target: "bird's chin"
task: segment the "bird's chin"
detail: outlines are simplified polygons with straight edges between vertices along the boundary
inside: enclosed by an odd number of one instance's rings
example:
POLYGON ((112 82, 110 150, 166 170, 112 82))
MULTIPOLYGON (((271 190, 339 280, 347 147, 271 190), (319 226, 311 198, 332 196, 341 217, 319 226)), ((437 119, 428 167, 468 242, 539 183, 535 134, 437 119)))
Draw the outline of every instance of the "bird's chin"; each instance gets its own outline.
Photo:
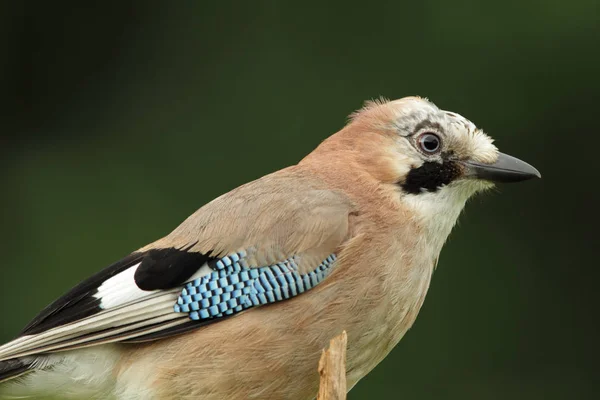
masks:
POLYGON ((494 188, 495 184, 491 181, 474 179, 466 179, 461 179, 454 182, 453 181, 453 185, 456 190, 461 192, 462 196, 468 198, 482 192, 487 191, 494 188))
POLYGON ((495 187, 495 183, 490 181, 484 180, 469 180, 471 179, 467 180, 467 184, 471 187, 475 194, 476 193, 484 191, 489 190, 495 187))

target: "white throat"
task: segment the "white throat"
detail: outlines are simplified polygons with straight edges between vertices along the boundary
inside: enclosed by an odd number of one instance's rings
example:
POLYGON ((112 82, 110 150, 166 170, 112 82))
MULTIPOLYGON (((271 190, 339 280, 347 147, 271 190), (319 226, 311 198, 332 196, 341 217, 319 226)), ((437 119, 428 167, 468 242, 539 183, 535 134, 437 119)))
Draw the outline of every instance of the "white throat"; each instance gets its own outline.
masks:
POLYGON ((429 249, 430 256, 437 258, 452 229, 456 223, 460 214, 469 198, 478 191, 486 188, 490 184, 480 181, 464 181, 452 183, 439 189, 435 192, 426 192, 418 194, 408 194, 403 197, 403 201, 414 211, 424 232, 424 237, 426 242, 424 247, 429 249))

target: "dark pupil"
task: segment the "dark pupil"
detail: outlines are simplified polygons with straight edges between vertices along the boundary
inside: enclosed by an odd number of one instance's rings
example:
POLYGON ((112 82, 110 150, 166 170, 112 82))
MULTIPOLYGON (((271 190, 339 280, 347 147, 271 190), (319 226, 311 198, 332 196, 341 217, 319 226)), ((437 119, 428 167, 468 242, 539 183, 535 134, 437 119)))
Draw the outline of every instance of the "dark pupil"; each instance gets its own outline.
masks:
POLYGON ((437 150, 439 146, 439 142, 437 137, 433 135, 425 135, 422 139, 422 145, 424 149, 430 152, 436 151, 437 150))

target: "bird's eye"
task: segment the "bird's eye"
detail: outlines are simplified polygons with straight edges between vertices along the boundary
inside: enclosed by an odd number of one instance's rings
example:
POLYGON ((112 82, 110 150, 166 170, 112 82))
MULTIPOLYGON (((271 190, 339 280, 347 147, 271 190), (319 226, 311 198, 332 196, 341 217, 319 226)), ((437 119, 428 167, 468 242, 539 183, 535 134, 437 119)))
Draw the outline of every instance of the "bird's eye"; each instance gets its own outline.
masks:
POLYGON ((425 153, 429 154, 433 154, 437 152, 441 147, 441 140, 438 135, 431 133, 427 132, 420 135, 417 142, 421 150, 425 153))

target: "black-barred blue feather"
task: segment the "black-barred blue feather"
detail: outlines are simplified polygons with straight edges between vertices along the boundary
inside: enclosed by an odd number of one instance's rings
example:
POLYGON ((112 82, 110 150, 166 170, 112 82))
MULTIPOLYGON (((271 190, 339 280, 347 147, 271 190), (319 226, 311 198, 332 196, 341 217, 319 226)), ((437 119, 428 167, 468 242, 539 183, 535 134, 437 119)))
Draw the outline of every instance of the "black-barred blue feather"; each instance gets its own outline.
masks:
POLYGON ((246 252, 238 252, 230 255, 216 261, 213 267, 214 271, 191 282, 187 283, 180 295, 174 308, 176 312, 187 313, 192 320, 204 320, 233 314, 252 307, 272 303, 291 298, 308 290, 320 283, 331 272, 331 268, 336 259, 336 255, 332 254, 328 257, 315 269, 305 274, 300 274, 294 256, 278 264, 257 268, 248 268, 244 260, 246 252))

